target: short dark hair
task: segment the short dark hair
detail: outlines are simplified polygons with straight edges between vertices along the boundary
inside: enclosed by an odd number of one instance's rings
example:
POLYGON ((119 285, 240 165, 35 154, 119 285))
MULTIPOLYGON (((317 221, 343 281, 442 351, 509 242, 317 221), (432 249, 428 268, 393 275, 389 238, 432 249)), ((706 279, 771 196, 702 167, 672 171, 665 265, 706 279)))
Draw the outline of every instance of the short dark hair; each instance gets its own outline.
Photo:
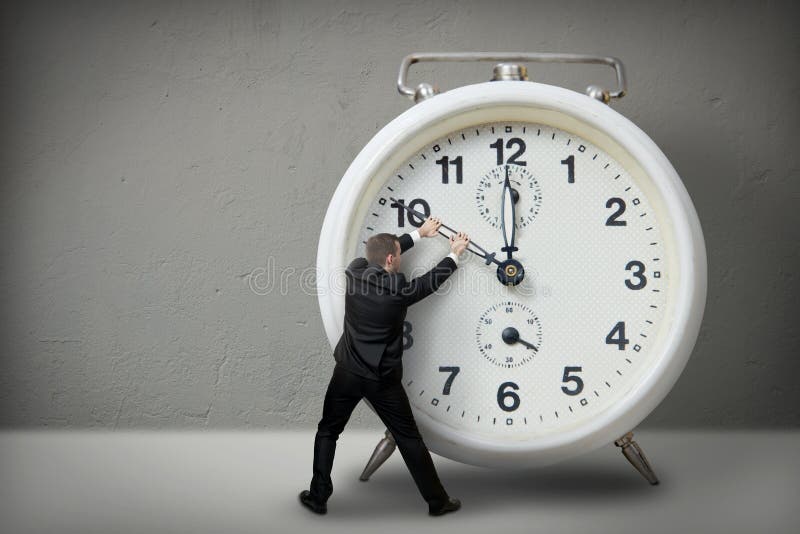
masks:
POLYGON ((390 233, 378 233, 368 238, 366 245, 366 257, 369 263, 377 264, 382 266, 385 264, 386 258, 389 254, 396 254, 399 242, 399 238, 395 235, 390 233))

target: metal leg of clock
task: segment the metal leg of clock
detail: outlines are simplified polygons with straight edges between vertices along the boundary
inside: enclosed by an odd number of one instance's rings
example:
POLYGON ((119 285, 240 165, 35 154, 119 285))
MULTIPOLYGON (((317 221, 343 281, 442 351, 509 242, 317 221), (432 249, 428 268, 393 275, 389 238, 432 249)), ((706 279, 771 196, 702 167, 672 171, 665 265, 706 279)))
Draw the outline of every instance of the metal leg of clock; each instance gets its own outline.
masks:
POLYGON ((629 432, 615 441, 615 445, 621 448, 623 454, 627 459, 651 485, 658 485, 659 481, 644 453, 637 443, 633 438, 633 432, 629 432))
POLYGON ((389 458, 396 448, 395 440, 389 430, 387 429, 385 433, 385 437, 380 441, 374 450, 371 457, 368 462, 359 478, 362 481, 367 481, 372 474, 389 458))

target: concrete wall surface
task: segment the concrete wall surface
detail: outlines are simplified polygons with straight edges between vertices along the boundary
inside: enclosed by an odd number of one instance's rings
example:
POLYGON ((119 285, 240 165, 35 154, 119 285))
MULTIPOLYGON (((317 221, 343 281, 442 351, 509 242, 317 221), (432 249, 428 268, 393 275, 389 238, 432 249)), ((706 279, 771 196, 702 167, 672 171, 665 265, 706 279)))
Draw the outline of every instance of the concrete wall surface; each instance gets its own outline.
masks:
MULTIPOLYGON (((2 7, 0 83, 2 113, 0 175, 2 329, 0 359, 0 423, 3 427, 208 428, 286 428, 316 426, 333 361, 312 290, 319 229, 330 197, 349 163, 380 128, 411 105, 395 91, 397 69, 404 54, 425 51, 536 51, 598 53, 621 57, 629 72, 629 95, 612 105, 655 139, 681 175, 699 213, 709 254, 709 292, 704 322, 692 359, 673 391, 645 423, 649 427, 799 427, 800 315, 797 268, 800 237, 800 180, 798 160, 798 8, 791 2, 418 1, 292 1, 264 2, 38 2, 5 2, 2 7), (267 293, 252 290, 253 276, 264 271, 284 274, 267 293)), ((579 90, 591 83, 614 84, 610 68, 529 64, 530 79, 579 90)), ((421 66, 412 70, 412 82, 435 81, 444 89, 489 79, 490 64, 421 66)), ((352 427, 383 428, 363 402, 351 418, 352 427)))

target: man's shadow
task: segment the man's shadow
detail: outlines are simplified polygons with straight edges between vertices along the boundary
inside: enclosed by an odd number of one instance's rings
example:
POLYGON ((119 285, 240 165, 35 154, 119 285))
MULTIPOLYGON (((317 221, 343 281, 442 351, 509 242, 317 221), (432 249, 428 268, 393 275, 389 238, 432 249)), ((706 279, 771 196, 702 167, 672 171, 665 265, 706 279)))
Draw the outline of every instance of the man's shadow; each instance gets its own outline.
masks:
MULTIPOLYGON (((628 503, 656 497, 665 484, 653 487, 621 457, 614 456, 613 462, 607 458, 559 464, 540 468, 512 469, 491 469, 459 464, 437 462, 437 469, 441 480, 450 495, 460 499, 464 507, 462 512, 468 510, 482 513, 535 504, 539 505, 556 504, 560 506, 609 504, 623 500, 628 503)), ((344 477, 350 479, 347 490, 340 491, 329 503, 329 513, 337 516, 382 517, 389 515, 412 516, 427 507, 399 454, 394 455, 365 482, 358 481, 360 472, 339 472, 339 481, 344 477)))

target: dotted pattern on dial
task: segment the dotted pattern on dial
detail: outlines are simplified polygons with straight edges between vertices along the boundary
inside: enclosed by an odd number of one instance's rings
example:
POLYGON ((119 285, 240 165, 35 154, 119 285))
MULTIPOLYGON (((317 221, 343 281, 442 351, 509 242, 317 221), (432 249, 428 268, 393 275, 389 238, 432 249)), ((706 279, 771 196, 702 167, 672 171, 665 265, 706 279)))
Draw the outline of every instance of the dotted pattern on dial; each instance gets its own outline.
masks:
MULTIPOLYGON (((625 170, 599 148, 572 134, 541 124, 505 122, 479 125, 441 137, 399 168, 374 200, 360 229, 358 254, 363 256, 365 239, 377 232, 410 233, 420 221, 410 220, 388 197, 395 197, 421 211, 428 209, 451 227, 468 233, 477 243, 504 259, 502 231, 483 215, 478 201, 501 208, 502 186, 494 190, 494 201, 486 190, 482 201, 475 196, 480 183, 498 167, 498 157, 524 163, 525 176, 535 187, 521 187, 519 206, 537 207, 530 221, 517 221, 515 258, 525 266, 525 280, 515 288, 500 285, 494 267, 465 251, 455 274, 436 293, 408 309, 412 346, 404 352, 404 384, 412 405, 447 426, 500 441, 528 440, 582 424, 609 407, 634 386, 651 363, 649 348, 662 324, 668 280, 664 247, 653 208, 625 170), (542 348, 529 362, 510 368, 496 365, 482 355, 474 332, 484 311, 504 301, 520 302, 533 311, 540 332, 520 331, 521 338, 542 336, 542 348), (624 321, 625 350, 606 340, 619 323, 624 321), (452 371, 440 372, 440 367, 459 367, 446 395, 443 390, 452 371), (460 155, 462 176, 459 184, 455 161, 460 155), (448 168, 448 183, 443 183, 443 166, 448 168), (609 218, 626 224, 607 226, 609 218), (495 144, 499 138, 503 147, 501 156, 495 144), (536 191, 538 203, 530 197, 536 191)), ((421 241, 404 254, 403 270, 408 278, 425 273, 450 251, 446 240, 438 237, 421 241)), ((501 342, 502 325, 495 325, 497 356, 519 350, 501 342)), ((619 328, 611 337, 620 340, 619 328)))

